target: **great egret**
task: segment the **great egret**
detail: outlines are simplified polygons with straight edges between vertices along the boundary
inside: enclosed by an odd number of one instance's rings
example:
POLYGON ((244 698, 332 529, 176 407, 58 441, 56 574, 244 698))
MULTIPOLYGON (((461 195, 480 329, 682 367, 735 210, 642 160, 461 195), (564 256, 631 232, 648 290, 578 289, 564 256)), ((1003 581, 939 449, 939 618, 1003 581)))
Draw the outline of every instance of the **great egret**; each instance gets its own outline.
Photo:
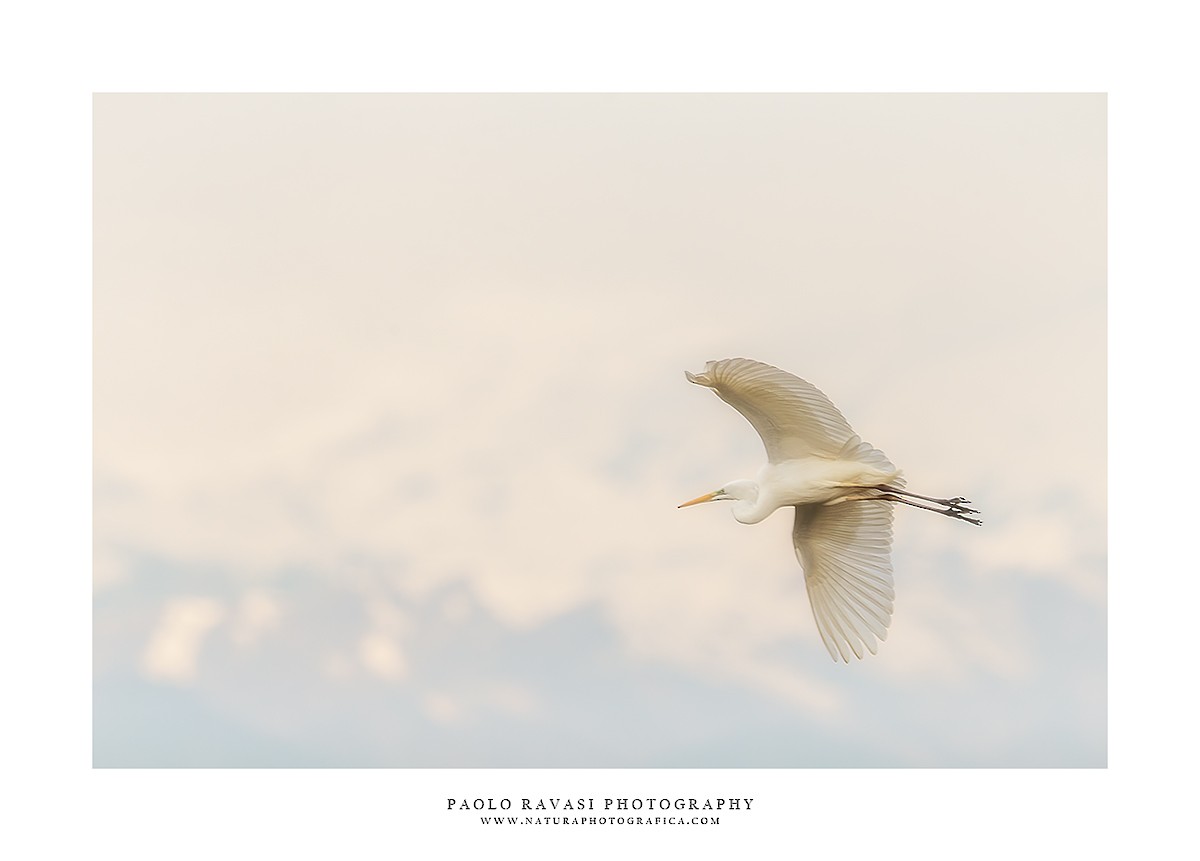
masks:
POLYGON ((901 474, 882 452, 861 440, 830 400, 811 383, 770 365, 740 357, 708 362, 703 373, 684 373, 690 382, 710 388, 749 421, 762 438, 768 458, 756 481, 738 480, 683 504, 679 508, 716 500, 734 500, 733 515, 740 523, 757 524, 780 507, 795 506, 793 540, 819 633, 833 659, 848 662, 850 653, 861 659, 864 646, 874 655, 878 640, 885 640, 893 608, 894 591, 890 554, 894 503, 902 503, 981 526, 981 521, 967 515, 980 513, 964 498, 940 499, 908 492, 901 474))

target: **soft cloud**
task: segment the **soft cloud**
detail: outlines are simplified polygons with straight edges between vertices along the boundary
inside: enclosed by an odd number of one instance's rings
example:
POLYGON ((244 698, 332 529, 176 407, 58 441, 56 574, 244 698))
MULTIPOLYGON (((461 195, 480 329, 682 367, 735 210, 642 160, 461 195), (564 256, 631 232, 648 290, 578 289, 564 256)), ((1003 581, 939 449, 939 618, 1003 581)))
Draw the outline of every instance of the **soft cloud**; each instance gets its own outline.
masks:
POLYGON ((110 546, 96 548, 93 554, 93 588, 96 593, 118 585, 128 579, 126 560, 110 546))
POLYGON ((139 571, 216 571, 230 582, 228 604, 181 594, 169 599, 140 661, 152 679, 194 679, 204 639, 222 621, 242 654, 259 654, 295 636, 308 578, 333 585, 358 603, 309 667, 322 684, 351 685, 365 676, 415 688, 423 713, 440 723, 467 722, 477 714, 542 715, 555 679, 420 685, 423 611, 450 627, 497 626, 507 650, 578 612, 594 611, 619 645, 620 660, 762 694, 801 714, 832 717, 876 683, 948 685, 979 676, 1014 683, 1035 674, 1032 586, 1052 584, 1094 616, 1105 603, 1104 101, 1083 99, 1067 114, 1056 99, 605 99, 289 99, 264 112, 239 99, 100 99, 96 139, 95 590, 182 589, 139 571), (791 546, 789 513, 745 528, 718 505, 678 512, 674 505, 736 477, 753 477, 764 456, 752 429, 724 403, 685 382, 682 371, 728 355, 750 355, 806 376, 830 395, 858 430, 902 466, 916 492, 972 496, 985 511, 979 531, 913 510, 897 514, 897 618, 879 657, 830 677, 791 546), (814 664, 792 661, 793 649, 810 649, 814 664))
POLYGON ((422 697, 422 707, 424 712, 430 719, 440 723, 446 724, 458 722, 462 717, 462 710, 460 706, 452 697, 440 692, 431 692, 422 697))
POLYGON ((888 673, 909 682, 921 678, 960 683, 987 675, 1008 679, 1028 678, 1035 666, 1028 625, 1022 618, 1010 590, 998 589, 985 593, 991 600, 982 601, 973 589, 963 583, 948 587, 948 577, 911 577, 903 593, 897 597, 897 615, 885 662, 888 673))
POLYGON ((407 675, 407 662, 395 638, 377 630, 368 632, 359 640, 358 653, 362 665, 372 674, 387 681, 399 681, 407 675))
POLYGON ((201 649, 208 633, 226 617, 226 611, 221 604, 210 598, 194 596, 170 599, 161 614, 158 624, 143 651, 141 663, 142 671, 151 678, 185 684, 195 676, 201 649))
POLYGON ((263 634, 278 627, 282 617, 282 612, 278 601, 263 589, 253 589, 244 594, 235 608, 232 623, 231 636, 234 642, 240 646, 247 647, 253 646, 263 634))
POLYGON ((360 663, 370 673, 379 678, 389 681, 400 681, 408 676, 409 664, 401 645, 403 637, 409 632, 410 625, 405 614, 393 601, 377 596, 369 596, 365 602, 370 628, 358 641, 358 655, 360 663))

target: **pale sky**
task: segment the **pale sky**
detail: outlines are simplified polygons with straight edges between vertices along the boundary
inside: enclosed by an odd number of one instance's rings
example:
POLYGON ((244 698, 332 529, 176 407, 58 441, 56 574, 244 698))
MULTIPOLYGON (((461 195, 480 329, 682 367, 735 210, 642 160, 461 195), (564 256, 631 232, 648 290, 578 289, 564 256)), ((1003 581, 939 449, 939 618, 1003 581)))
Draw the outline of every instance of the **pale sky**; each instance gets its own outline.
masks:
POLYGON ((636 766, 1102 766, 1106 765, 1106 157, 1104 96, 98 96, 95 101, 95 449, 94 760, 97 765, 636 766), (895 515, 895 619, 879 654, 848 666, 832 664, 816 633, 784 513, 747 528, 719 504, 677 511, 676 504, 758 470, 764 453, 748 423, 682 373, 735 354, 767 361, 814 382, 921 493, 970 496, 984 512, 982 530, 906 508, 895 515))

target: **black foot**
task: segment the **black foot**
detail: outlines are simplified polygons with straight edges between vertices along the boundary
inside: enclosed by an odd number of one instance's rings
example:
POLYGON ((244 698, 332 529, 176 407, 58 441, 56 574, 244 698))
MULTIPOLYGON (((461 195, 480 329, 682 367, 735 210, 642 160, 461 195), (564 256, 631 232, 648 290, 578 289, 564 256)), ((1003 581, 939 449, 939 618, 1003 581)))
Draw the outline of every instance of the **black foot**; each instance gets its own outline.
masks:
POLYGON ((982 520, 965 516, 964 512, 979 513, 971 509, 959 509, 951 508, 951 509, 941 512, 947 516, 967 522, 977 526, 982 526, 982 520))
MULTIPOLYGON (((966 516, 968 513, 978 515, 978 511, 955 504, 945 508, 930 506, 899 496, 894 492, 888 491, 870 499, 896 503, 900 503, 925 510, 931 511, 978 526, 982 526, 982 520, 966 516)), ((951 502, 946 500, 947 505, 951 502)))

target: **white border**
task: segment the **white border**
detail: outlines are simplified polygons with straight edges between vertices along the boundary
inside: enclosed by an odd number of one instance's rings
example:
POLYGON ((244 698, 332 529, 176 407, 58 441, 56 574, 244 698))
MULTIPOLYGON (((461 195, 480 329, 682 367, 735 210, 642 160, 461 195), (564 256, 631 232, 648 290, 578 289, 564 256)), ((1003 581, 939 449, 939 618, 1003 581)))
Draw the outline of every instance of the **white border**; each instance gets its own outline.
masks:
POLYGON ((1142 4, 1120 21, 1088 3, 327 3, 322 9, 279 3, 24 4, 6 15, 3 312, 0 313, 6 405, 3 570, 8 588, 4 635, 6 783, 16 783, 18 806, 9 809, 5 841, 40 846, 52 855, 105 848, 124 857, 457 856, 474 849, 492 857, 642 855, 674 850, 709 858, 757 850, 847 857, 918 851, 924 857, 1076 856, 1135 847, 1141 856, 1172 847, 1187 820, 1167 774, 1188 775, 1193 744, 1181 744, 1193 671, 1186 612, 1166 624, 1160 606, 1190 608, 1195 579, 1170 546, 1171 535, 1187 529, 1189 508, 1175 509, 1161 474, 1146 475, 1131 456, 1135 417, 1141 442, 1150 413, 1168 451, 1155 453, 1186 470, 1172 436, 1192 426, 1180 368, 1195 367, 1189 296, 1195 289, 1196 117, 1192 34, 1173 4, 1142 4), (1111 753, 1109 770, 1055 771, 93 771, 90 769, 90 93, 97 91, 1108 91, 1111 129, 1111 753), (613 793, 754 794, 760 807, 715 830, 485 832, 444 810, 447 793, 604 797, 613 793), (1152 522, 1132 504, 1135 492, 1152 490, 1156 511, 1185 513, 1152 522))

